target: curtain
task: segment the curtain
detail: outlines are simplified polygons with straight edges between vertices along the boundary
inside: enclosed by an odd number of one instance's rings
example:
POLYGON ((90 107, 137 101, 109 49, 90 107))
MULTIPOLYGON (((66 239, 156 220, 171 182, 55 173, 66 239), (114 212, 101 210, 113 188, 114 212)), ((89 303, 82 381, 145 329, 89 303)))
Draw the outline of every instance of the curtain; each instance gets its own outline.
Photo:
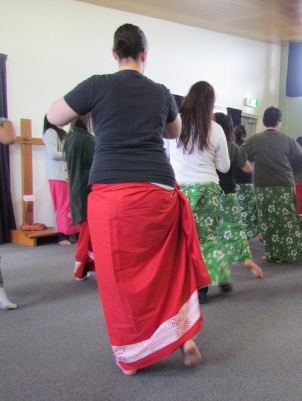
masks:
POLYGON ((234 125, 234 127, 239 124, 241 124, 241 120, 242 110, 232 108, 228 107, 227 108, 227 115, 231 117, 233 121, 234 125))
POLYGON ((286 96, 291 97, 302 97, 302 42, 298 42, 296 43, 289 43, 288 66, 287 72, 286 91, 286 96))
MULTIPOLYGON (((9 150, 9 146, 0 144, 0 245, 6 242, 10 242, 10 229, 16 228, 15 220, 13 210, 10 186, 10 173, 9 150)), ((0 117, 7 117, 7 97, 6 74, 6 65, 7 55, 1 54, 0 52, 0 117)))

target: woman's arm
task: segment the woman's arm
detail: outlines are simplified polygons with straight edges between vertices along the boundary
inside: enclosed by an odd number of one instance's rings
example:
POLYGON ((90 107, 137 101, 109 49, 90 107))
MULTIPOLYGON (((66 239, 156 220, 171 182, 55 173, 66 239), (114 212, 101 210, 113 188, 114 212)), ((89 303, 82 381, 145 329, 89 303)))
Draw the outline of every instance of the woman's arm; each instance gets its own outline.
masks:
POLYGON ((241 168, 242 171, 246 173, 252 173, 252 167, 251 163, 247 160, 243 166, 241 168))
POLYGON ((221 127, 219 127, 219 131, 221 128, 221 132, 218 135, 220 136, 219 140, 219 144, 216 150, 215 161, 215 166, 217 170, 223 173, 227 173, 230 168, 230 160, 227 142, 225 135, 221 127))
POLYGON ((165 124, 164 129, 163 137, 167 139, 174 139, 179 137, 181 132, 181 126, 182 126, 181 122, 181 118, 179 114, 177 114, 176 118, 173 122, 165 124))
POLYGON ((57 100, 50 106, 49 112, 47 114, 47 118, 50 123, 55 125, 58 126, 63 126, 69 123, 77 117, 79 115, 70 108, 64 99, 65 98, 61 98, 57 100))

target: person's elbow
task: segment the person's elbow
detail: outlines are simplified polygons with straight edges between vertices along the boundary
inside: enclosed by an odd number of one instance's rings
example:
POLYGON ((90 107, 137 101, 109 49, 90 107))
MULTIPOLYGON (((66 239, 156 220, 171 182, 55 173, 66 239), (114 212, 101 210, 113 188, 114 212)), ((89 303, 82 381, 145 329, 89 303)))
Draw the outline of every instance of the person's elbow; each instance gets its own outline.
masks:
POLYGON ((226 161, 222 163, 218 163, 216 166, 216 168, 219 172, 223 173, 227 173, 229 171, 231 164, 230 165, 230 160, 226 160, 226 161))
POLYGON ((178 113, 174 121, 170 123, 166 123, 164 129, 163 137, 167 139, 175 139, 179 137, 181 132, 182 123, 181 122, 181 118, 179 114, 178 113))
POLYGON ((10 145, 15 143, 16 141, 16 132, 13 125, 10 121, 5 121, 1 130, 1 143, 6 145, 10 145))
POLYGON ((49 110, 47 114, 47 120, 52 124, 58 126, 63 126, 69 123, 76 118, 78 114, 73 111, 68 105, 64 99, 65 98, 61 98, 56 101, 51 105, 49 110))
POLYGON ((250 162, 249 161, 245 161, 247 162, 241 167, 241 170, 245 173, 252 173, 252 166, 250 162))

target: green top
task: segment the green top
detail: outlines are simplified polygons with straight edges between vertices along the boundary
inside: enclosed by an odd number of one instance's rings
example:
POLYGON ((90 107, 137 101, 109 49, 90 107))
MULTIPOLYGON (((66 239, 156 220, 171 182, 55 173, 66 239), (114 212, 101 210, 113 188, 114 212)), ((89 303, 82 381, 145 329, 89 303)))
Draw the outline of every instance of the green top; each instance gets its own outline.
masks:
POLYGON ((273 130, 268 130, 254 135, 242 144, 241 147, 254 161, 254 183, 255 187, 280 186, 294 186, 294 181, 293 172, 290 163, 291 160, 297 158, 302 158, 302 150, 301 148, 294 139, 283 133, 273 130))
POLYGON ((78 224, 87 218, 87 200, 90 190, 88 186, 89 175, 93 157, 95 144, 95 139, 93 135, 81 128, 75 127, 67 136, 64 149, 66 156, 66 160, 69 178, 70 196, 73 223, 78 224))

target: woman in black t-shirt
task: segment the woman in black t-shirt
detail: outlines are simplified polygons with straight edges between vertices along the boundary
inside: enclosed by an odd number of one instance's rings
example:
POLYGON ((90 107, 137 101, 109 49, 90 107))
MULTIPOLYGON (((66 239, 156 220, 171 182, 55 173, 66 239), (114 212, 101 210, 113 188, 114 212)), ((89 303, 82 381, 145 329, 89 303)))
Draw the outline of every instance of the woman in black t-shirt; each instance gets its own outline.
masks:
POLYGON ((118 365, 126 375, 133 375, 139 370, 167 356, 181 347, 185 366, 194 366, 200 363, 200 354, 192 338, 200 331, 202 320, 196 290, 210 283, 209 276, 201 256, 193 216, 188 202, 176 185, 173 170, 164 151, 163 138, 177 138, 180 132, 181 122, 174 98, 166 87, 150 80, 143 75, 147 59, 147 42, 144 33, 135 25, 125 24, 115 31, 113 54, 118 64, 118 73, 102 75, 94 75, 83 82, 51 106, 48 117, 51 122, 57 124, 67 123, 77 116, 91 112, 96 142, 89 183, 92 187, 88 202, 88 222, 94 252, 96 275, 110 341, 118 365))

